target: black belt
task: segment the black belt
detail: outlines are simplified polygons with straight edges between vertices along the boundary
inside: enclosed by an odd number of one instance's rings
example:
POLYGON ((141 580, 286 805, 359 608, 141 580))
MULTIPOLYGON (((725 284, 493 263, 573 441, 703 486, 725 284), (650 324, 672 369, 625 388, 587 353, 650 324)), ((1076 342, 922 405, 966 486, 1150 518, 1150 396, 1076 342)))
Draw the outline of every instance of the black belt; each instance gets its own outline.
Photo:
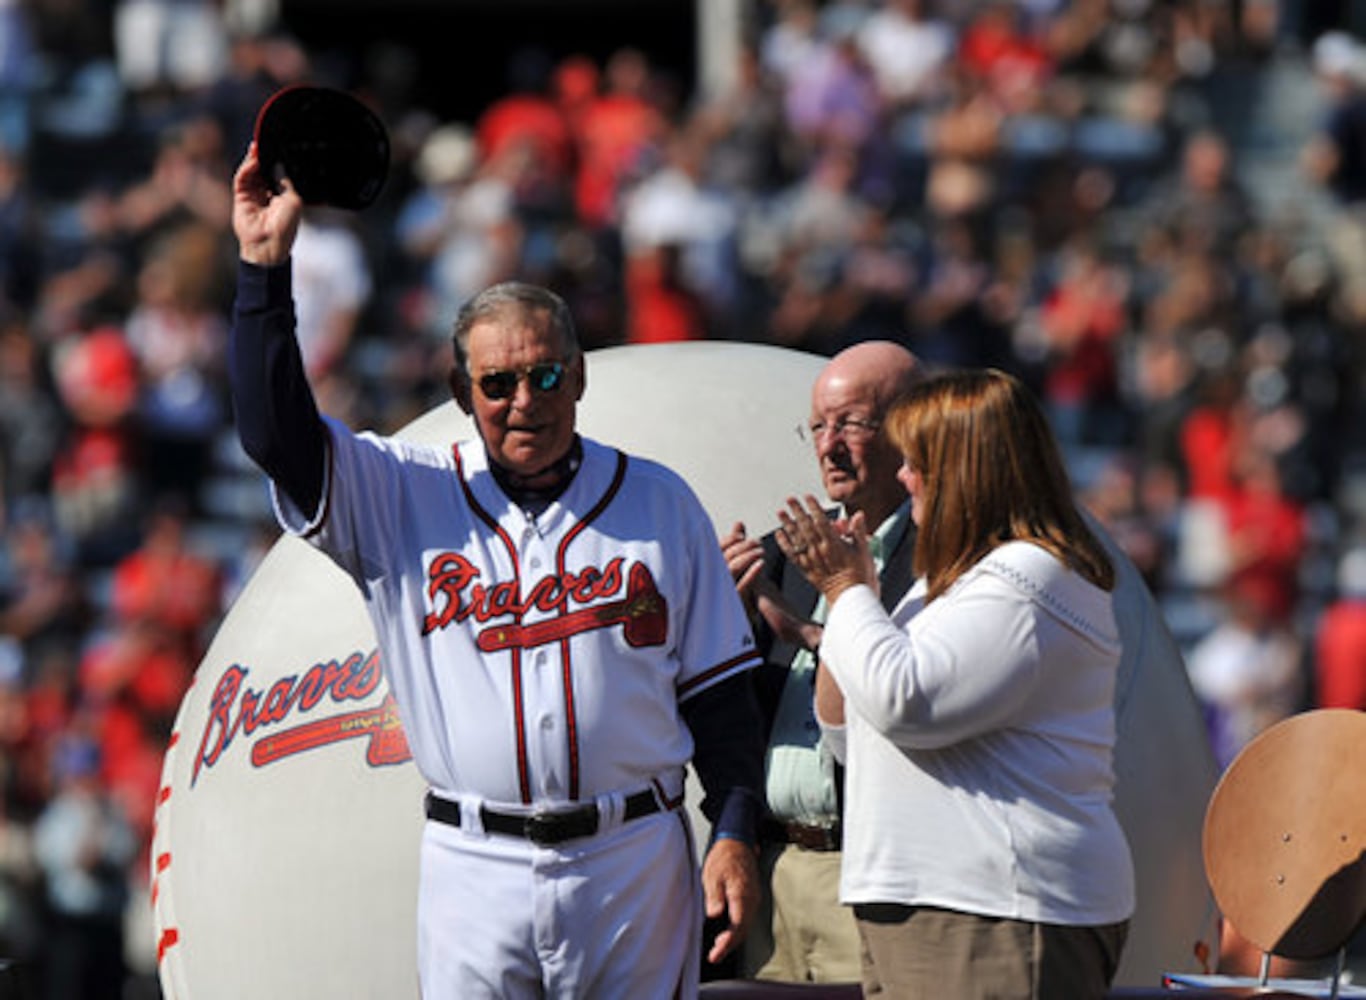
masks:
MULTIPOLYGON (((519 814, 502 813, 481 806, 480 815, 483 829, 488 832, 523 838, 541 846, 554 845, 573 839, 590 836, 598 832, 600 821, 599 809, 594 802, 566 809, 519 814)), ((428 792, 426 796, 426 815, 430 819, 456 827, 462 826, 459 804, 428 792)), ((623 822, 646 816, 660 811, 661 807, 654 791, 647 789, 628 796, 625 801, 623 822)))
POLYGON ((842 823, 836 819, 827 824, 807 824, 778 820, 770 817, 762 820, 760 830, 760 837, 763 842, 795 845, 806 850, 826 852, 841 850, 842 838, 842 823))

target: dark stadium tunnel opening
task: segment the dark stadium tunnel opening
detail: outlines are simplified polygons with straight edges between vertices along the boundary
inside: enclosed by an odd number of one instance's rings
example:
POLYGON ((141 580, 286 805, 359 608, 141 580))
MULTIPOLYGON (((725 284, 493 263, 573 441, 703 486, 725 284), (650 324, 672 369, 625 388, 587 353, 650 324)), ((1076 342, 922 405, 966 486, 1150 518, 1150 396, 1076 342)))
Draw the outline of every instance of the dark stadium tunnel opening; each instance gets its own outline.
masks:
POLYGON ((553 64, 571 55, 585 55, 602 67, 615 50, 632 46, 645 54, 662 82, 683 98, 695 87, 697 37, 694 0, 652 0, 648 4, 618 0, 497 0, 412 0, 381 4, 368 0, 282 0, 282 24, 305 46, 316 68, 347 88, 380 85, 405 94, 402 104, 430 111, 442 120, 472 122, 487 105, 509 92, 518 55, 537 50, 553 64))

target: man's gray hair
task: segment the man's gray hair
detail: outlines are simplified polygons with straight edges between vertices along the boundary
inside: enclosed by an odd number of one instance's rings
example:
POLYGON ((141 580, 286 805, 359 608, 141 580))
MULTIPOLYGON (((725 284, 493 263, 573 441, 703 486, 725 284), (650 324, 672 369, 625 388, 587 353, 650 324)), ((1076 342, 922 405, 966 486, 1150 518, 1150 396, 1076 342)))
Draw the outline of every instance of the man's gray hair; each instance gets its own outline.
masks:
POLYGON ((455 365, 462 372, 467 370, 470 332, 475 325, 487 321, 526 322, 535 314, 545 314, 550 329, 558 333, 565 348, 565 362, 576 359, 581 351, 570 309, 560 296, 544 287, 516 281, 508 281, 491 286, 465 302, 456 316, 452 338, 455 365))

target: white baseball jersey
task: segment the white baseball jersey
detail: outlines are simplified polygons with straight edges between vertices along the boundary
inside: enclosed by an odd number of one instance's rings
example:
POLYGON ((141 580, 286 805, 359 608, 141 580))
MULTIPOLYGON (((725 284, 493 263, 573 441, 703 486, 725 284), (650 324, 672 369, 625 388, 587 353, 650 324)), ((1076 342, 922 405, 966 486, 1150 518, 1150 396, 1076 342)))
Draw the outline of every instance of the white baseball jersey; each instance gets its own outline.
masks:
POLYGON ((678 795, 694 744, 678 710, 679 701, 758 662, 752 636, 709 520, 692 491, 675 472, 584 439, 582 464, 567 491, 535 518, 510 502, 491 476, 481 440, 442 449, 366 434, 355 435, 337 421, 329 421, 332 446, 323 506, 311 522, 276 492, 276 510, 285 529, 311 539, 358 583, 373 621, 386 671, 416 764, 431 786, 442 795, 515 805, 553 805, 635 790, 657 779, 672 797, 678 795))

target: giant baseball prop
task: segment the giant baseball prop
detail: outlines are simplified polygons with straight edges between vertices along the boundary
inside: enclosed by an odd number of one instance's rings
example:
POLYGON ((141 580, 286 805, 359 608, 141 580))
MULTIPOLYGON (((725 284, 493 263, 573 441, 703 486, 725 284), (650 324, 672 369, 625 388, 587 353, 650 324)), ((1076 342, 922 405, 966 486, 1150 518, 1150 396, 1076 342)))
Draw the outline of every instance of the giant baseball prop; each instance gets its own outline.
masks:
MULTIPOLYGON (((225 619, 184 700, 165 760, 153 850, 153 909, 161 983, 168 1000, 296 1000, 300 997, 389 998, 416 995, 415 908, 423 784, 409 761, 400 723, 385 685, 371 628, 351 580, 303 542, 285 537, 276 544, 225 619)), ((692 343, 616 348, 589 353, 580 427, 585 433, 630 452, 660 460, 682 474, 695 489, 720 533, 742 519, 754 534, 773 528, 777 507, 788 494, 821 491, 813 457, 793 431, 807 415, 809 389, 825 359, 780 348, 730 343, 692 343)), ((1200 971, 1196 949, 1216 947, 1215 914, 1201 860, 1201 824, 1216 775, 1178 650, 1132 565, 1122 560, 1117 616, 1127 645, 1118 683, 1118 811, 1135 853, 1139 903, 1118 983, 1154 987, 1164 971, 1200 971)), ((446 442, 473 433, 467 419, 451 403, 426 414, 402 433, 417 440, 446 442)), ((629 616, 628 597, 594 613, 629 616)), ((696 788, 689 789, 694 818, 704 838, 696 788)))

